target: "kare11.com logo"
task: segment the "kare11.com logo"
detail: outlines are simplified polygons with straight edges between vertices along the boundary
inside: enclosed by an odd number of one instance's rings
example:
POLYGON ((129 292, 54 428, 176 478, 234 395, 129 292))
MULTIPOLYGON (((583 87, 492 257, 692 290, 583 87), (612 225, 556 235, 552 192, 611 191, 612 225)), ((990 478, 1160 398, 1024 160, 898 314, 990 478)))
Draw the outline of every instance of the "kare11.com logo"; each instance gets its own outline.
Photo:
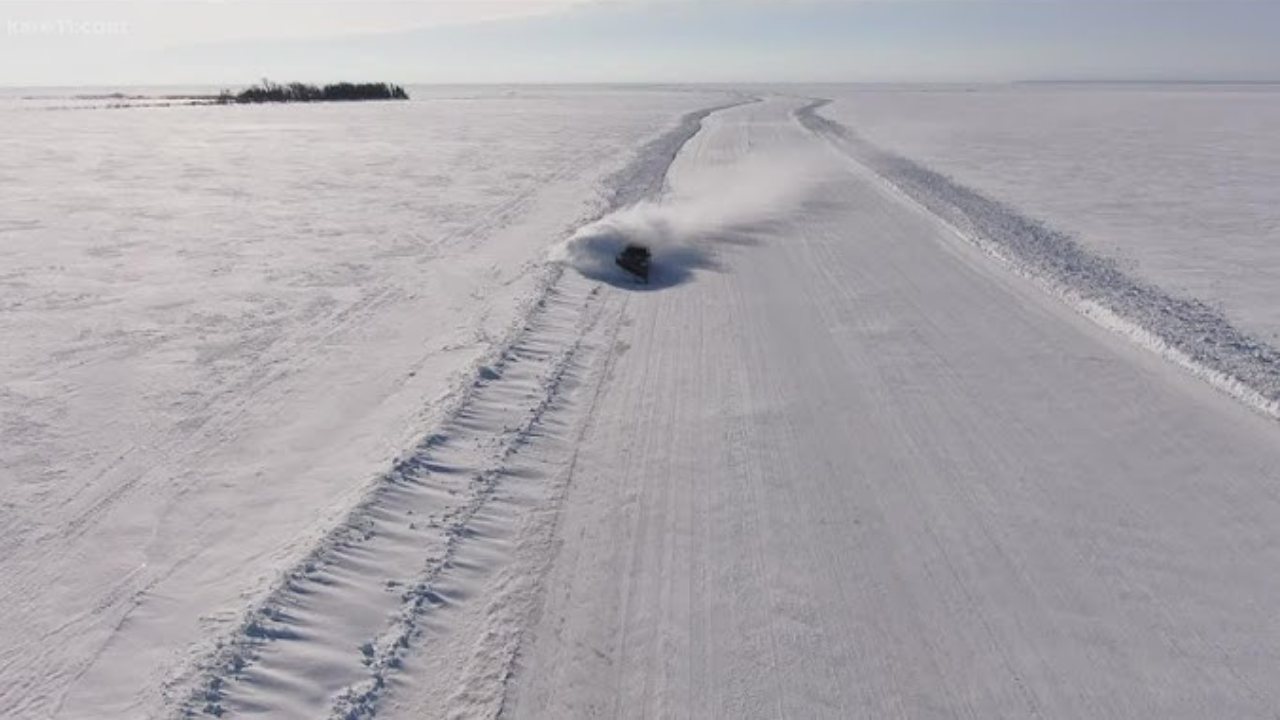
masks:
POLYGON ((91 18, 64 18, 22 19, 6 19, 3 23, 4 34, 11 37, 101 37, 125 35, 131 31, 128 21, 91 18))

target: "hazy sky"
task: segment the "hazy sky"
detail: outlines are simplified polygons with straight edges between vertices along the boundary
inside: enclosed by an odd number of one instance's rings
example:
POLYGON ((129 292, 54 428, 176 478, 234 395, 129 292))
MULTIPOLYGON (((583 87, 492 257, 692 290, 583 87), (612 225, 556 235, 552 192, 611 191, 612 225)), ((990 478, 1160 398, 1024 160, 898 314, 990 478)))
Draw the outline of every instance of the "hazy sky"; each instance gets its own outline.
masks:
POLYGON ((0 85, 209 83, 243 85, 265 75, 278 80, 376 79, 400 82, 807 81, 1089 79, 1280 80, 1280 0, 824 0, 395 0, 154 0, 0 1, 0 85))

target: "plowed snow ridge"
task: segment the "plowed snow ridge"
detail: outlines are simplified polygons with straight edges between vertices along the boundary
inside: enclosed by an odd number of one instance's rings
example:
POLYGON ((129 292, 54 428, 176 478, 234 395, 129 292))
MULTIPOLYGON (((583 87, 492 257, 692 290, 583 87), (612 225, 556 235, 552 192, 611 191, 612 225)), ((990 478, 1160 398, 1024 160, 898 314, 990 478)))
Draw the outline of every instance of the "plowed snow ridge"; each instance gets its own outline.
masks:
POLYGON ((830 141, 837 148, 876 171, 903 194, 950 224, 959 234, 1020 271, 1043 282, 1087 316, 1161 354, 1253 408, 1273 418, 1280 418, 1280 350, 1234 326, 1222 313, 1198 299, 1174 297, 1161 288, 1127 275, 1112 261, 1092 254, 1068 235, 1047 226, 907 158, 882 150, 843 126, 817 113, 830 100, 818 100, 797 110, 796 117, 806 127, 830 141))
MULTIPOLYGON (((524 638, 502 717, 536 720, 589 717, 798 718, 1135 718, 1267 717, 1280 705, 1274 599, 1280 591, 1280 501, 1274 481, 1280 466, 1280 426, 1095 323, 955 235, 951 227, 793 119, 798 102, 774 99, 716 114, 672 165, 672 195, 753 155, 821 149, 836 170, 818 179, 804 204, 742 243, 717 245, 717 267, 659 292, 636 293, 605 287, 601 295, 628 297, 610 375, 577 447, 539 608, 524 638)), ((388 720, 439 716, 388 712, 388 720)))

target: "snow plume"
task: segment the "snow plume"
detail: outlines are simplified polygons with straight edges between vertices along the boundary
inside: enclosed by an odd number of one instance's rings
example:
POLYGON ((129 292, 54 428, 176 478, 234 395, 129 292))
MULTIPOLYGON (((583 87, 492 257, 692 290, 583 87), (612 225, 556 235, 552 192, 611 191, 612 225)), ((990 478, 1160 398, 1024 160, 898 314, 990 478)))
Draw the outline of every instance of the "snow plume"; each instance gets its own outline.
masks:
POLYGON ((756 230, 782 220, 788 212, 799 206, 812 186, 830 166, 823 156, 813 152, 753 156, 744 161, 681 177, 661 199, 636 203, 611 213, 578 229, 571 237, 551 250, 551 260, 572 266, 588 278, 631 285, 631 277, 615 265, 614 259, 627 244, 634 243, 648 247, 652 254, 652 277, 654 286, 668 286, 687 280, 695 269, 715 267, 715 245, 726 243, 748 244, 753 241, 756 230))

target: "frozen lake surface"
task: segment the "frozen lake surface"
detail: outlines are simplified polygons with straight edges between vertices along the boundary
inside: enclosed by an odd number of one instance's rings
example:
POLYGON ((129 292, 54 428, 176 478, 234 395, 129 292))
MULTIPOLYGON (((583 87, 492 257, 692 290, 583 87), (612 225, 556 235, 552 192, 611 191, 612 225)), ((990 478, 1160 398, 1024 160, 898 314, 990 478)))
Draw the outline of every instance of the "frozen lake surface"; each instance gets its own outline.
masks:
POLYGON ((180 670, 200 637, 216 638, 218 625, 238 622, 241 608, 344 513, 376 473, 428 429, 536 289, 545 248, 600 211, 612 190, 608 180, 648 138, 675 124, 681 114, 723 99, 689 91, 431 90, 406 103, 44 110, 93 102, 63 98, 0 102, 5 132, 0 141, 0 453, 0 716, 46 717, 59 706, 130 717, 155 705, 165 681, 180 670))
POLYGON ((1280 706, 1274 602, 1280 558, 1280 425, 1190 362, 1179 366, 1141 340, 1147 320, 1280 395, 1280 357, 1171 296, 1206 300, 1268 341, 1279 330, 1276 246, 1280 95, 1267 88, 825 88, 801 89, 417 88, 410 103, 107 109, 117 100, 15 92, 0 96, 0 716, 18 718, 818 717, 1262 717, 1280 706), (653 281, 641 285, 613 265, 615 252, 633 241, 653 249, 653 281), (1110 316, 1086 313, 1065 289, 1091 291, 1110 316), (1075 235, 1087 253, 1019 214, 1075 235))

